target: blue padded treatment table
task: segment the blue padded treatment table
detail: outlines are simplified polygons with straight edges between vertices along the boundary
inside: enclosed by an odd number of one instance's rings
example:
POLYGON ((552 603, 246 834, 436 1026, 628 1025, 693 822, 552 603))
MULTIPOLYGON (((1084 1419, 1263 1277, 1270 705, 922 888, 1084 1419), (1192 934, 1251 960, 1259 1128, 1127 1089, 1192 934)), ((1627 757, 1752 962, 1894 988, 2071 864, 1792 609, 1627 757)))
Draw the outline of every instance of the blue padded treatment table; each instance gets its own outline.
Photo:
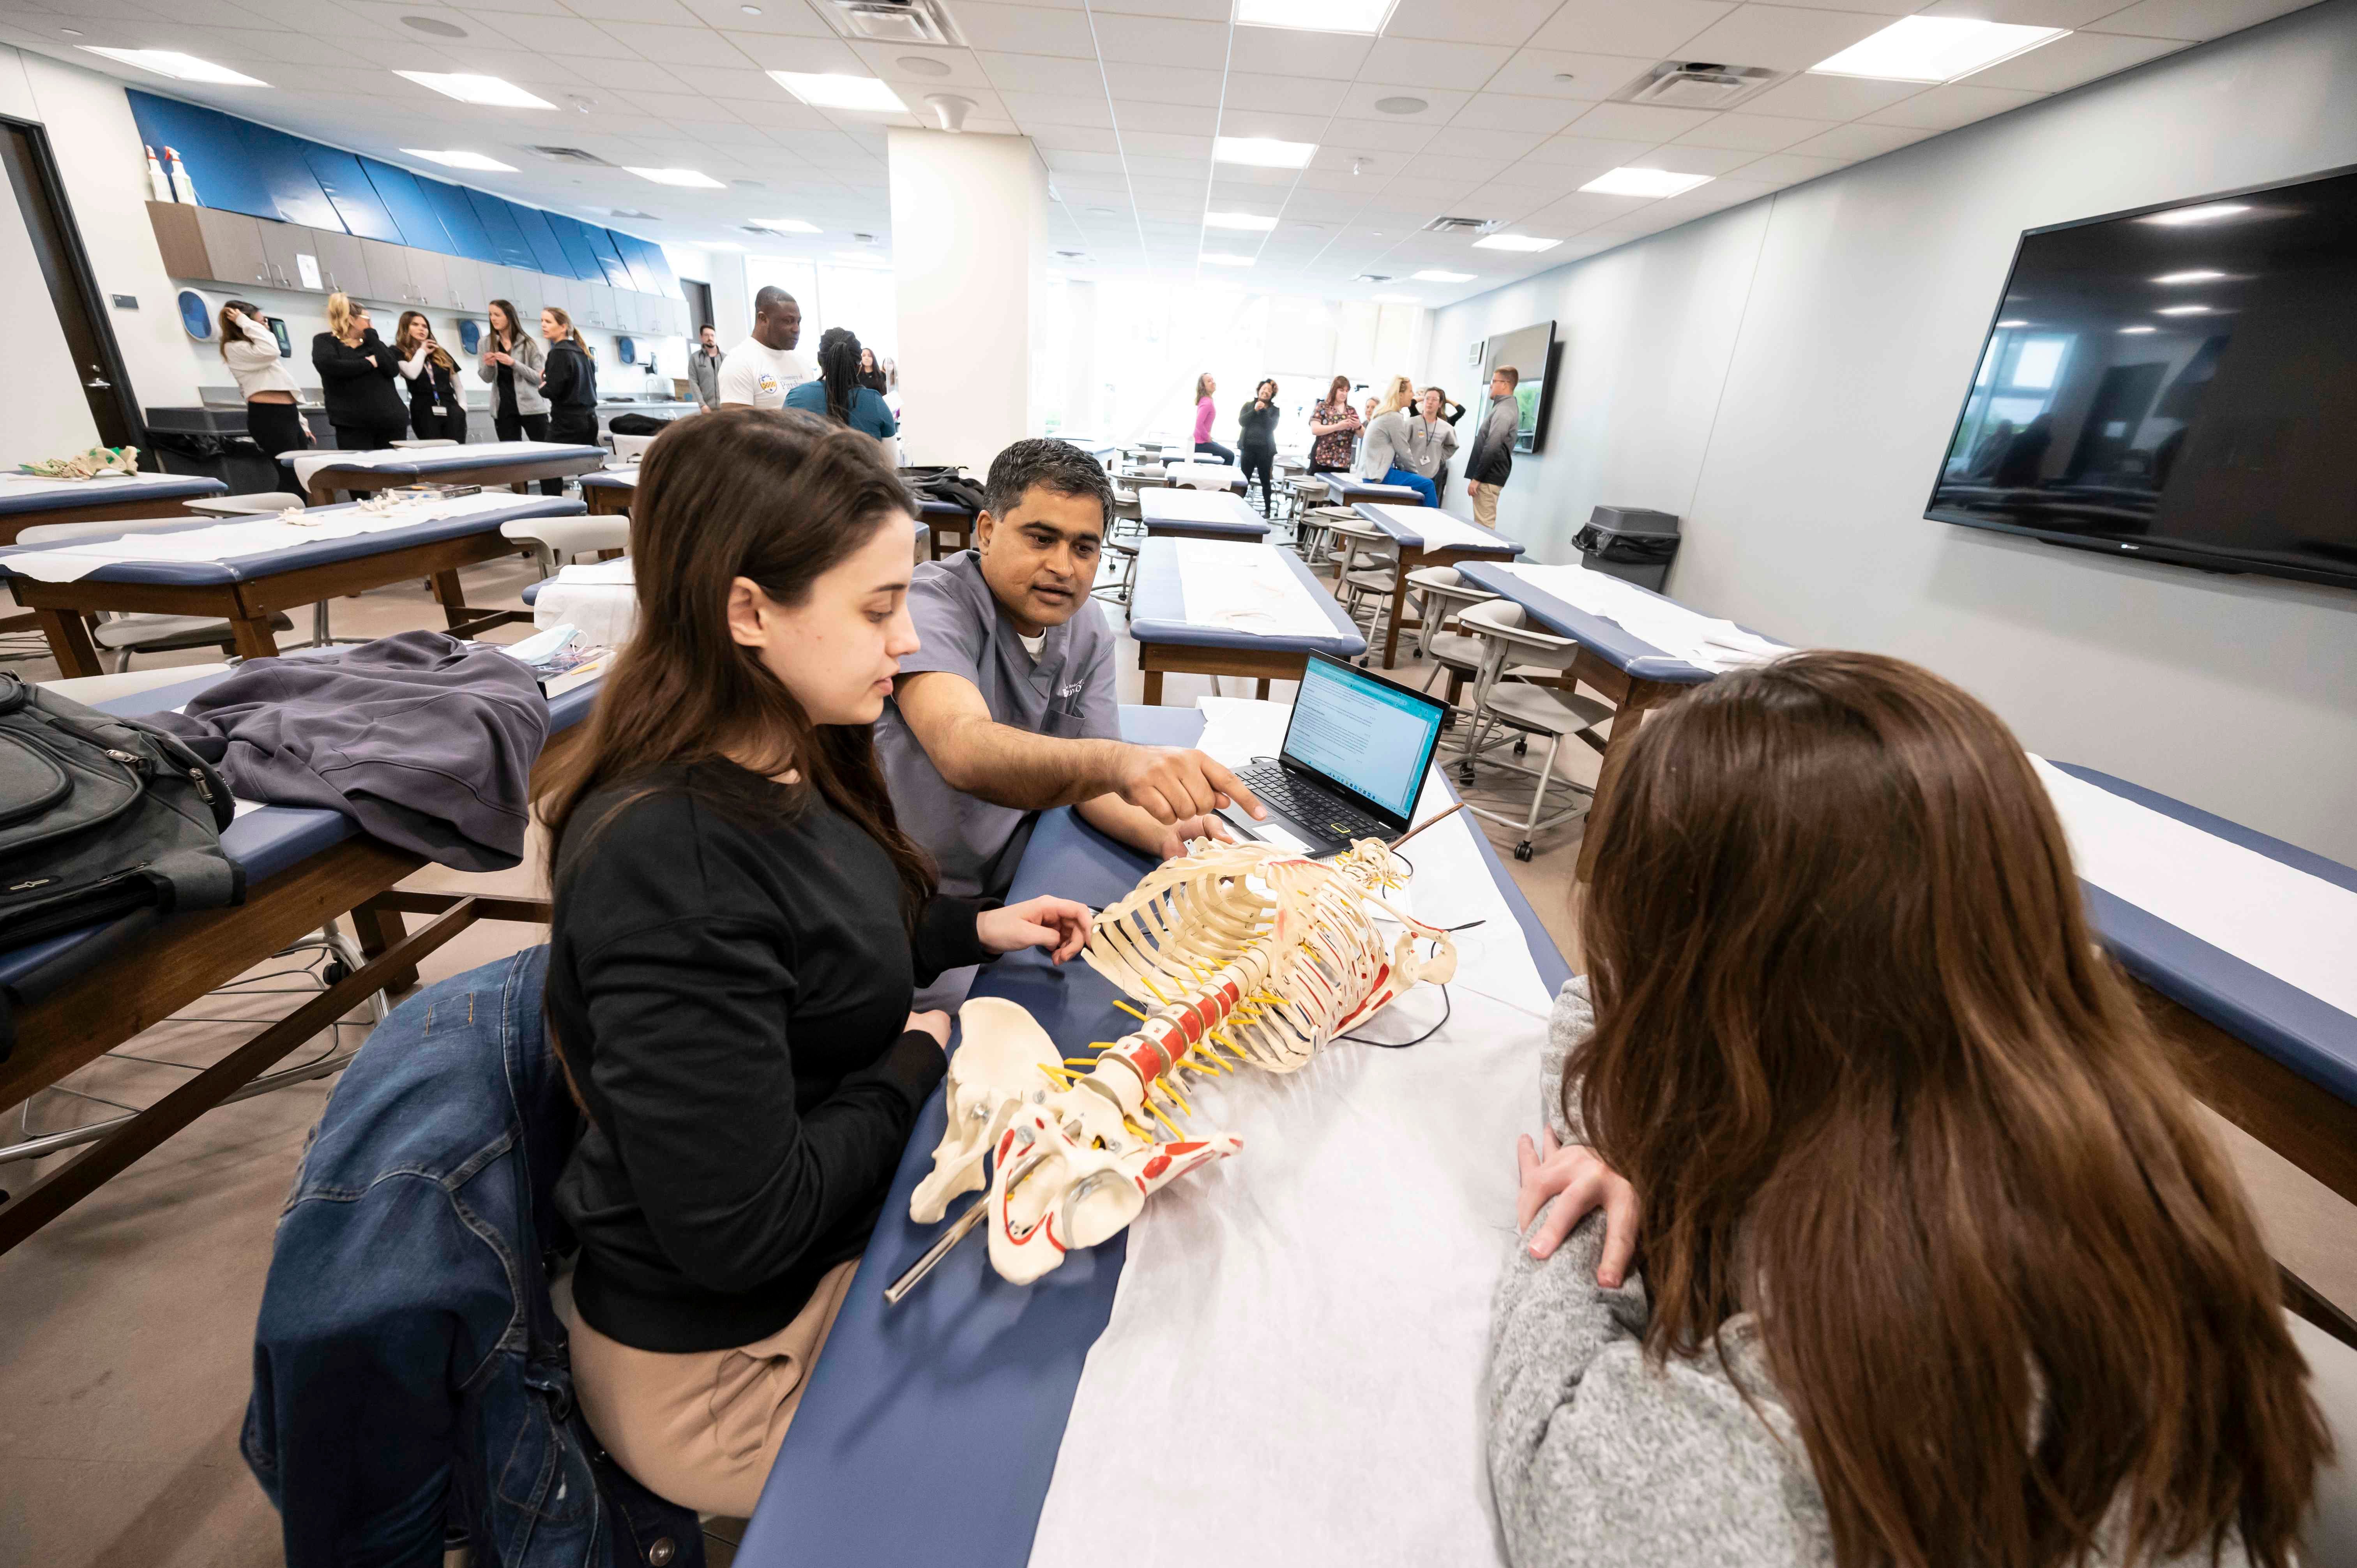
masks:
POLYGON ((328 504, 337 490, 375 490, 407 484, 468 482, 494 485, 566 477, 600 468, 611 454, 601 445, 536 443, 540 449, 530 453, 486 452, 502 443, 461 444, 453 446, 406 448, 403 459, 352 466, 325 464, 310 468, 307 487, 313 506, 328 504))
POLYGON ((1715 673, 1667 654, 1627 632, 1618 623, 1579 608, 1528 583, 1501 564, 1476 560, 1458 568, 1466 581, 1520 604, 1544 629, 1576 641, 1612 669, 1640 680, 1683 686, 1705 683, 1715 679, 1715 673))
MULTIPOLYGON (((519 597, 528 606, 535 605, 541 590, 554 578, 549 578, 525 585, 520 592, 519 597)), ((931 531, 927 524, 920 521, 915 523, 913 536, 913 548, 921 551, 930 536, 931 531)))
MULTIPOLYGON (((1404 628, 1421 628, 1421 621, 1405 618, 1409 573, 1429 566, 1460 566, 1492 556, 1511 557, 1522 554, 1524 547, 1520 542, 1411 499, 1405 504, 1394 499, 1360 500, 1352 508, 1363 525, 1384 534, 1393 542, 1394 575, 1383 643, 1383 668, 1391 669, 1395 663, 1399 636, 1404 628), (1428 542, 1416 521, 1418 514, 1435 521, 1429 525, 1438 537, 1428 542), (1478 544, 1460 542, 1459 536, 1472 532, 1488 536, 1478 544)), ((1400 487, 1374 487, 1394 492, 1400 487)))
MULTIPOLYGON (((72 582, 44 582, 10 566, 24 551, 0 551, 0 575, 11 575, 16 600, 38 610, 62 674, 79 677, 101 672, 81 614, 93 610, 140 610, 221 618, 231 622, 231 641, 243 657, 276 656, 268 617, 278 611, 418 577, 431 578, 450 630, 465 634, 524 618, 516 612, 471 610, 465 603, 457 568, 518 553, 521 547, 500 535, 500 524, 522 518, 581 515, 584 503, 567 498, 519 495, 474 511, 367 534, 321 540, 221 561, 133 561, 110 563, 72 582)), ((151 532, 158 537, 225 525, 225 519, 201 518, 151 532)))
POLYGON ((1150 537, 1140 543, 1130 615, 1130 635, 1138 646, 1146 703, 1159 704, 1165 672, 1189 672, 1252 678, 1261 682, 1256 694, 1265 698, 1269 679, 1297 679, 1311 652, 1353 660, 1367 651, 1365 640, 1326 588, 1293 553, 1265 545, 1254 546, 1304 585, 1329 619, 1331 633, 1318 637, 1262 633, 1189 622, 1178 553, 1181 541, 1150 537))
POLYGON ((1421 491, 1410 487, 1361 480, 1347 473, 1328 472, 1319 476, 1325 479, 1331 506, 1351 507, 1364 500, 1418 506, 1426 504, 1421 491))
MULTIPOLYGON (((1109 1319, 1127 1234, 1079 1253, 1030 1286, 1010 1285, 989 1268, 984 1239, 971 1236, 897 1306, 886 1308, 881 1291, 933 1244, 942 1227, 912 1224, 907 1205, 945 1127, 944 1093, 938 1089, 915 1126, 877 1225, 818 1361, 736 1561, 745 1568, 954 1563, 963 1568, 1024 1568, 1086 1354, 1109 1319)), ((982 971, 972 994, 1005 997, 1027 1007, 1067 1053, 1127 1031, 1133 1021, 1113 1007, 1114 988, 1077 958, 1058 970, 1034 950, 1005 957, 982 971)), ((1009 902, 1051 893, 1102 905, 1125 896, 1154 864, 1059 809, 1042 814, 1008 895, 1009 902)), ((1471 835, 1529 943, 1543 983, 1555 992, 1570 971, 1481 832, 1471 835)), ((1124 738, 1146 744, 1190 745, 1203 727, 1199 710, 1122 707, 1124 738)))
POLYGON ((583 499, 590 515, 605 515, 627 512, 634 496, 638 475, 637 467, 617 469, 602 469, 579 476, 583 499))
POLYGON ((0 476, 0 543, 13 543, 21 529, 32 525, 156 517, 186 509, 177 503, 227 493, 229 486, 219 478, 164 473, 145 473, 58 483, 58 489, 38 488, 53 483, 30 475, 0 476))
POLYGON ((1270 531, 1270 525, 1254 513, 1242 497, 1232 491, 1208 491, 1187 488, 1161 487, 1139 490, 1140 520, 1148 537, 1263 540, 1270 531))

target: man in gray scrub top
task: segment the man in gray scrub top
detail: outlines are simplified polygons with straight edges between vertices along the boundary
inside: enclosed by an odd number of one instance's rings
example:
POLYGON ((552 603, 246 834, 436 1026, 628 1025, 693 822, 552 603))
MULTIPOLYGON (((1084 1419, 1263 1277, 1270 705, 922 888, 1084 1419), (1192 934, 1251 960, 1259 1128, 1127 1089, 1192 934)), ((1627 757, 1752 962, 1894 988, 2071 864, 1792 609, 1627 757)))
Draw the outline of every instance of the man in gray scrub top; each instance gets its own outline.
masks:
POLYGON ((876 728, 876 743, 899 825, 935 858, 943 894, 1004 896, 1039 811, 1070 803, 1096 829, 1143 852, 1168 858, 1193 836, 1230 837, 1213 812, 1233 800, 1263 817, 1266 812, 1222 765, 1197 750, 1125 744, 1118 737, 1112 637, 1090 595, 1113 495, 1103 467, 1063 441, 1028 439, 1006 447, 990 466, 974 549, 916 568, 907 603, 922 647, 901 660, 894 694, 876 728))

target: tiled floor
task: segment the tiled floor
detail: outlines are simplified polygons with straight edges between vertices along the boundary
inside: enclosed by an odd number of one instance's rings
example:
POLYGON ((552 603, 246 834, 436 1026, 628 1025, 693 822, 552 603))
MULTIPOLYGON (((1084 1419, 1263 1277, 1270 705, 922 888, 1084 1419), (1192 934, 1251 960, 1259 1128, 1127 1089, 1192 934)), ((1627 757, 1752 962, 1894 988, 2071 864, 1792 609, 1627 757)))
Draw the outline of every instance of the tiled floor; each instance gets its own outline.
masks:
MULTIPOLYGON (((243 1466, 235 1444, 250 1377, 249 1346, 279 1202, 334 1079, 327 1078, 214 1111, 12 1253, 0 1257, 0 1568, 186 1568, 279 1562, 275 1516, 243 1466)), ((2230 1128, 2223 1129, 2283 1254, 2319 1289, 2357 1312, 2357 1212, 2230 1128)), ((1512 873, 1566 954, 1577 956, 1570 893, 1580 828, 1576 822, 1544 837, 1531 863, 1510 858, 1516 830, 1486 825, 1512 873)), ((338 601, 332 611, 338 635, 371 635, 441 622, 422 584, 338 601)), ((479 923, 440 950, 423 966, 427 980, 462 972, 543 939, 539 928, 479 923)), ((179 1078, 169 1067, 106 1061, 70 1080, 83 1092, 140 1103, 179 1078)), ((161 1026, 129 1048, 159 1059, 210 1060, 237 1031, 218 1023, 161 1026)), ((534 895, 544 886, 538 858, 511 873, 471 876, 429 867, 411 886, 534 895)), ((534 575, 519 561, 472 568, 465 575, 470 599, 502 606, 534 575)), ((38 1132, 99 1108, 46 1092, 29 1109, 38 1132)), ((252 1017, 278 998, 218 997, 207 1004, 213 1017, 252 1017)), ((1208 677, 1169 676, 1164 701, 1186 706, 1212 688, 1208 677)), ((23 1189, 47 1164, 0 1165, 0 1188, 23 1189)), ((1124 701, 1140 700, 1139 678, 1125 639, 1119 658, 1124 701)), ((38 680, 55 673, 45 656, 0 665, 38 680)), ((1594 755, 1570 746, 1574 776, 1593 783, 1594 755)), ((15 1141, 18 1112, 0 1120, 0 1142, 15 1141)), ((216 656, 201 650, 171 660, 201 663, 216 656)), ((1228 695, 1250 695, 1248 683, 1229 682, 1228 695)))

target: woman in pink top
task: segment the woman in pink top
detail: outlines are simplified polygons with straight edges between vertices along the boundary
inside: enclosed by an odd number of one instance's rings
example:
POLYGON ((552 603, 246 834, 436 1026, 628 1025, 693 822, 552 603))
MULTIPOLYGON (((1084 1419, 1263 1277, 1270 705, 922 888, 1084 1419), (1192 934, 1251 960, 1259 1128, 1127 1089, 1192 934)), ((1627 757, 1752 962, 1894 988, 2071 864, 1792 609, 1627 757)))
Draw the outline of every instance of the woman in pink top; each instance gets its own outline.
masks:
POLYGON ((1195 453, 1216 455, 1221 461, 1232 464, 1236 460, 1233 449, 1210 439, 1215 414, 1212 394, 1216 389, 1215 380, 1209 371, 1200 374, 1195 391, 1196 407, 1193 438, 1195 453))

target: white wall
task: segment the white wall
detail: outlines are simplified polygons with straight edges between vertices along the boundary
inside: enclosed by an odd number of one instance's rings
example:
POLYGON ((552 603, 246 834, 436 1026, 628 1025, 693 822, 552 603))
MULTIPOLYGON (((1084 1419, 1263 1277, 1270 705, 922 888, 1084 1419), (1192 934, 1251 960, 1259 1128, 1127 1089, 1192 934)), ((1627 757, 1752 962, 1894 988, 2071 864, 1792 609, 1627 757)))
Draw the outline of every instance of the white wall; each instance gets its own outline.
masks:
POLYGON ((2357 592, 2130 563, 1926 521, 1921 512, 2021 230, 2357 163, 2357 0, 2341 0, 1449 307, 1437 320, 1427 365, 1434 379, 1463 381, 1467 342, 1552 316, 1566 347, 1544 455, 1517 458, 1500 521, 1544 560, 1570 559, 1568 539, 1598 502, 1682 513, 1686 538, 1669 585, 1677 598, 1803 644, 1868 648, 1922 661, 1989 700, 2033 750, 2105 769, 2342 861, 2357 863, 2357 592))

